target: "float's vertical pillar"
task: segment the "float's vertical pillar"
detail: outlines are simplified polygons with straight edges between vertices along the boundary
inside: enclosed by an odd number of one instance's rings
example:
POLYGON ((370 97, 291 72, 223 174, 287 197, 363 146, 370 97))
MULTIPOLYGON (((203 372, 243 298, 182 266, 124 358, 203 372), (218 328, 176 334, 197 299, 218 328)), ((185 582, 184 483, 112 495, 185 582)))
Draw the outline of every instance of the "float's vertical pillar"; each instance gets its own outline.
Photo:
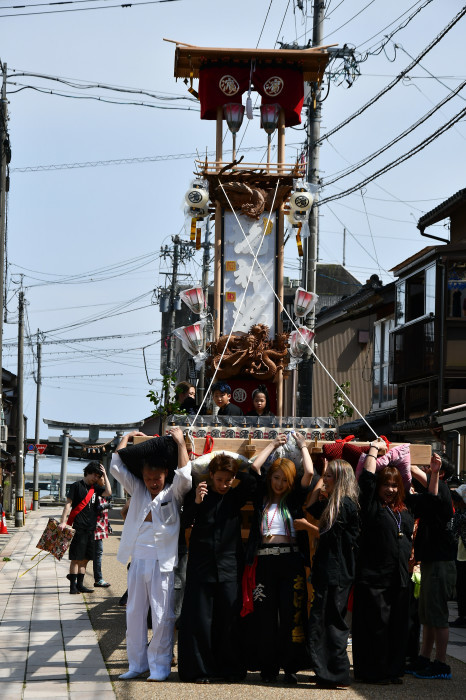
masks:
POLYGON ((63 429, 62 450, 61 464, 59 496, 60 500, 66 500, 67 473, 68 453, 69 449, 69 445, 70 431, 67 429, 63 429))
MULTIPOLYGON (((276 292, 280 302, 278 302, 276 330, 277 334, 283 332, 283 326, 281 318, 281 312, 283 308, 284 294, 284 216, 281 206, 277 213, 277 261, 276 292)), ((279 174, 284 172, 285 154, 285 123, 284 110, 280 111, 278 126, 278 147, 277 152, 279 174)), ((277 415, 283 416, 283 376, 280 374, 277 385, 277 415)))
MULTIPOLYGON (((215 219, 214 259, 214 297, 213 312, 214 340, 217 340, 220 335, 221 330, 220 326, 221 318, 221 281, 222 277, 221 262, 221 243, 222 221, 222 209, 220 203, 217 202, 216 206, 215 219)), ((216 134, 216 169, 218 173, 222 166, 223 113, 223 107, 217 107, 216 134)))

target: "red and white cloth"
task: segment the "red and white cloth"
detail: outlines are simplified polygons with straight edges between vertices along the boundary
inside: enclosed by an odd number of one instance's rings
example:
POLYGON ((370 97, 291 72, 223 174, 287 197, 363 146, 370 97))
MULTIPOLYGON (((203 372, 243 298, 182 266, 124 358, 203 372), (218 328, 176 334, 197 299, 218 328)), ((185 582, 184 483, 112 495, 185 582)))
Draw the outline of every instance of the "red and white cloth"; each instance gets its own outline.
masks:
MULTIPOLYGON (((99 513, 97 519, 97 523, 95 533, 95 540, 99 540, 108 538, 109 534, 109 529, 108 510, 106 509, 99 513)), ((99 497, 100 506, 106 505, 106 498, 99 497)))

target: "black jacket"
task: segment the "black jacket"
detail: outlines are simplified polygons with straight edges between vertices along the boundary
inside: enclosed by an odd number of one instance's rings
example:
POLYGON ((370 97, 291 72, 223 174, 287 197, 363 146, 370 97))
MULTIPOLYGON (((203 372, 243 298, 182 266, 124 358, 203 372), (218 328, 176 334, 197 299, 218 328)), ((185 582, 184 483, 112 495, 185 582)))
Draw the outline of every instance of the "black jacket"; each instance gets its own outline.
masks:
POLYGON ((376 485, 377 479, 376 475, 364 470, 359 479, 361 518, 361 531, 356 571, 356 577, 359 582, 367 584, 376 588, 386 588, 392 586, 407 587, 409 582, 408 562, 411 554, 412 542, 412 535, 414 523, 412 515, 406 510, 401 512, 401 527, 402 537, 398 537, 398 528, 388 509, 382 505, 378 497, 376 485))
MULTIPOLYGON (((336 520, 330 530, 320 534, 316 551, 314 555, 312 565, 311 580, 314 587, 321 587, 334 586, 343 587, 351 584, 355 577, 355 560, 359 530, 359 524, 358 509, 356 503, 348 497, 344 497, 341 503, 336 520)), ((306 510, 315 518, 319 520, 328 502, 318 501, 306 510)))
POLYGON ((241 509, 252 496, 255 489, 255 480, 247 473, 238 473, 239 485, 231 489, 223 496, 209 488, 201 504, 195 504, 195 488, 186 495, 182 517, 182 527, 192 527, 189 545, 188 571, 193 571, 198 579, 205 582, 222 582, 236 580, 241 576, 244 557, 241 535, 241 509))
POLYGON ((450 525, 453 514, 452 501, 449 488, 445 482, 439 481, 437 497, 427 492, 407 495, 407 504, 412 510, 415 518, 419 518, 419 524, 414 543, 415 560, 422 562, 443 561, 452 561, 456 559, 456 543, 450 525))
POLYGON ((244 416, 242 409, 234 404, 230 403, 223 407, 220 408, 217 415, 222 416, 244 416))

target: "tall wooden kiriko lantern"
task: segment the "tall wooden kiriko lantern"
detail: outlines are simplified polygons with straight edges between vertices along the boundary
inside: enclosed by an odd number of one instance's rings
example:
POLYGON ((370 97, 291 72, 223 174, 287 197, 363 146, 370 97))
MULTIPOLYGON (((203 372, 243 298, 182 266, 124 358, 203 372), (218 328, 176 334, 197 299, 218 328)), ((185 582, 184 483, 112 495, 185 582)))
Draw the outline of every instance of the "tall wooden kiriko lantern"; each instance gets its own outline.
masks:
POLYGON ((259 382, 268 386, 275 415, 283 415, 283 378, 288 363, 287 336, 283 334, 280 312, 283 300, 284 228, 283 204, 288 200, 296 182, 306 177, 305 163, 285 164, 285 128, 301 123, 305 81, 320 82, 329 59, 325 46, 304 50, 271 50, 197 47, 176 41, 174 76, 191 82, 190 90, 194 95, 193 80, 199 78, 200 117, 216 122, 216 160, 196 162, 197 176, 209 185, 210 206, 215 208, 214 327, 215 341, 211 346, 206 368, 219 379, 225 379, 243 400, 259 382), (236 158, 236 134, 239 130, 245 113, 247 118, 253 118, 251 91, 260 93, 260 119, 255 116, 254 121, 267 135, 267 163, 248 163, 236 158), (231 160, 223 157, 223 121, 233 134, 233 155, 231 160), (276 129, 278 138, 277 163, 270 163, 270 138, 276 129), (247 97, 244 106, 242 97, 246 91, 247 97))

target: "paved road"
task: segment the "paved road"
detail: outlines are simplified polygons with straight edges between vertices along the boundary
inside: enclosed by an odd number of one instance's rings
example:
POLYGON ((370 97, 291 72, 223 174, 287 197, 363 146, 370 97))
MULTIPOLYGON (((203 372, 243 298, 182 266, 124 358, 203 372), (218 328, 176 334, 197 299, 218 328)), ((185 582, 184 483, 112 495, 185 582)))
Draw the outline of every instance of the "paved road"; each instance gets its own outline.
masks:
MULTIPOLYGON (((118 681, 118 675, 127 670, 124 636, 125 632, 125 611, 116 604, 126 588, 126 568, 117 562, 115 556, 118 546, 122 525, 116 510, 111 513, 111 520, 114 531, 112 537, 104 542, 103 577, 113 585, 108 589, 97 589, 96 593, 86 596, 89 614, 93 626, 96 631, 102 653, 118 700, 142 700, 155 697, 160 700, 185 700, 199 698, 217 700, 238 699, 258 700, 265 698, 272 700, 285 700, 306 697, 310 690, 315 700, 326 700, 330 698, 397 698, 422 699, 435 698, 464 699, 466 694, 466 664, 456 659, 450 659, 453 675, 452 681, 431 681, 421 680, 408 676, 402 686, 378 687, 355 684, 348 690, 326 691, 316 689, 311 672, 298 674, 299 687, 290 688, 279 685, 273 687, 261 685, 258 673, 249 673, 246 681, 240 684, 214 684, 210 686, 200 686, 178 682, 176 666, 167 682, 160 684, 148 683, 143 679, 132 681, 118 681)), ((466 661, 466 630, 462 639, 458 636, 458 648, 466 661)))

